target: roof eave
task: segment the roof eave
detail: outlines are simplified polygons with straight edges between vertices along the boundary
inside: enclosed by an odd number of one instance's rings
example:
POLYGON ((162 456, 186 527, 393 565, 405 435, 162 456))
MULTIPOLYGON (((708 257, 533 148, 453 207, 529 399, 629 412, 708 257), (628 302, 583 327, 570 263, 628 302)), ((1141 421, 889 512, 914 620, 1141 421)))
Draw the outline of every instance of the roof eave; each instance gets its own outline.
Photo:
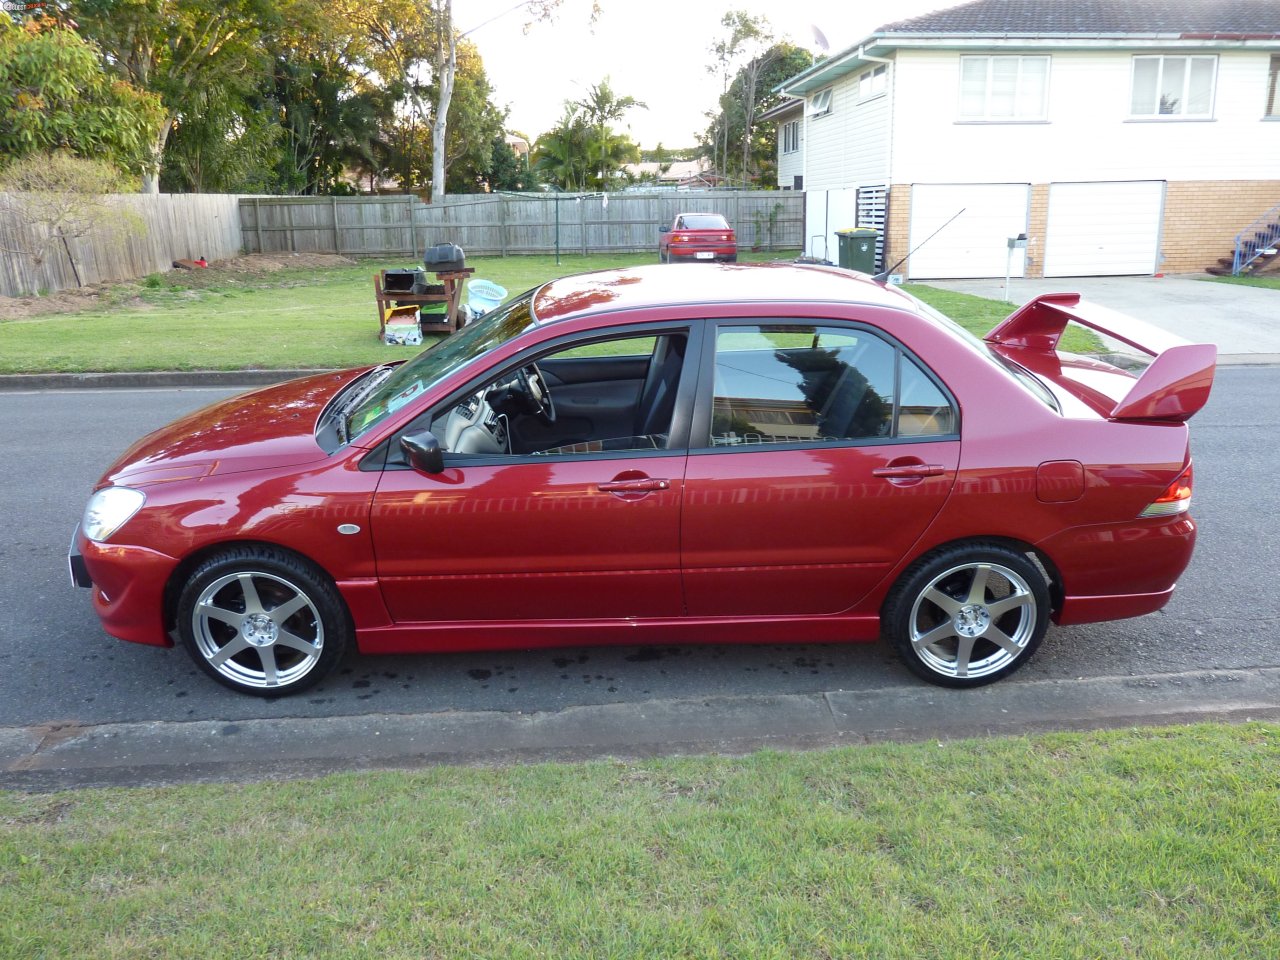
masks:
POLYGON ((973 31, 925 34, 917 32, 877 32, 838 54, 816 64, 772 88, 774 93, 802 97, 870 63, 878 62, 882 55, 896 49, 953 49, 981 46, 996 42, 1020 42, 1032 46, 1079 48, 1099 47, 1104 48, 1166 46, 1237 48, 1280 48, 1280 33, 1235 34, 1222 33, 1156 32, 1151 33, 1093 32, 1069 33, 973 31))

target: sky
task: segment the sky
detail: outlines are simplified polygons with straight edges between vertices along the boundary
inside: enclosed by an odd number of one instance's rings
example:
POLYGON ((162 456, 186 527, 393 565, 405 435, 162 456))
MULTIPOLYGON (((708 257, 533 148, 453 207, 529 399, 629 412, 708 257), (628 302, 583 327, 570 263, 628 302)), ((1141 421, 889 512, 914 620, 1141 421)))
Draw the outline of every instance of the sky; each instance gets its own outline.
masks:
POLYGON ((623 125, 643 148, 695 146, 698 133, 709 125, 705 113, 715 109, 722 82, 705 68, 712 61, 708 49, 723 33, 719 19, 732 8, 767 17, 776 34, 818 54, 813 28, 821 30, 834 54, 862 40, 878 26, 956 4, 961 0, 726 0, 600 0, 601 14, 594 27, 590 22, 591 0, 564 0, 554 22, 535 24, 525 33, 528 13, 516 0, 454 0, 454 23, 479 49, 499 107, 509 107, 508 129, 535 138, 553 127, 562 114, 564 101, 582 99, 590 86, 607 76, 616 95, 631 95, 649 107, 630 111, 623 125))

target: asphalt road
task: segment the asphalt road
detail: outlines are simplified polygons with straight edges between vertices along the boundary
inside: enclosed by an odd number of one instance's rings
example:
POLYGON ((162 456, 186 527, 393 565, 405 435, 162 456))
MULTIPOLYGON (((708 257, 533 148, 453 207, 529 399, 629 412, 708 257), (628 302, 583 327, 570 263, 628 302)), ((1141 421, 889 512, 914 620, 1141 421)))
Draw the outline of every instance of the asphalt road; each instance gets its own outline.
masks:
MULTIPOLYGON (((876 691, 882 701, 899 688, 905 697, 920 688, 883 645, 579 649, 409 657, 351 657, 337 675, 302 696, 271 701, 239 696, 203 677, 180 651, 133 646, 105 636, 90 608, 88 592, 70 587, 65 565, 66 545, 94 480, 114 457, 141 433, 230 392, 225 389, 0 392, 4 468, 0 476, 7 535, 0 541, 0 727, 58 723, 90 724, 161 720, 181 721, 478 711, 558 711, 568 707, 721 697, 773 697, 835 691, 876 691)), ((1197 555, 1167 610, 1138 620, 1053 630, 1033 663, 1004 684, 1093 677, 1134 677, 1216 669, 1245 669, 1280 665, 1273 638, 1280 620, 1280 515, 1275 504, 1276 437, 1280 437, 1280 367, 1220 368, 1211 404, 1192 422, 1197 484, 1193 512, 1202 526, 1197 555)))

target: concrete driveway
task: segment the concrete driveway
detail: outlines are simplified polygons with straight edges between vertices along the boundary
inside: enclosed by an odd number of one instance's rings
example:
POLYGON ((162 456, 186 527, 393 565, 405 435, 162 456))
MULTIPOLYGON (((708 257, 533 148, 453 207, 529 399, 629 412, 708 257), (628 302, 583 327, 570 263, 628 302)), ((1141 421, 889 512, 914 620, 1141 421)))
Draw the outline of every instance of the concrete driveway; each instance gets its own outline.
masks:
MULTIPOLYGON (((1078 292, 1088 300, 1146 321, 1194 342, 1211 342, 1217 344, 1222 360, 1241 362, 1280 362, 1280 291, 1204 280, 1198 274, 1162 277, 1105 277, 1034 279, 1011 279, 1007 299, 1019 305, 1041 294, 1051 292, 1078 292)), ((1005 299, 1004 279, 921 281, 931 286, 996 299, 1005 299)))

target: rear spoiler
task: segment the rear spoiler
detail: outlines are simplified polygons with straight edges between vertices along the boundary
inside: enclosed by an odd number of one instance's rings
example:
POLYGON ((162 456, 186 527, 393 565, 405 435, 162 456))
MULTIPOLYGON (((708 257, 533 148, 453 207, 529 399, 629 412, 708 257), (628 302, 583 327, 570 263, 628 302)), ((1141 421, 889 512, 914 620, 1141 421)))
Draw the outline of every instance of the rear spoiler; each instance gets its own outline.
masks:
POLYGON ((1124 396, 1107 415, 1112 420, 1142 420, 1185 421, 1201 409, 1208 400, 1214 377, 1217 351, 1213 344, 1194 344, 1150 324, 1085 301, 1076 293, 1058 293, 1041 295, 1018 309, 985 336, 987 342, 1038 353, 1054 353, 1067 323, 1073 321, 1133 347, 1155 358, 1124 396))

